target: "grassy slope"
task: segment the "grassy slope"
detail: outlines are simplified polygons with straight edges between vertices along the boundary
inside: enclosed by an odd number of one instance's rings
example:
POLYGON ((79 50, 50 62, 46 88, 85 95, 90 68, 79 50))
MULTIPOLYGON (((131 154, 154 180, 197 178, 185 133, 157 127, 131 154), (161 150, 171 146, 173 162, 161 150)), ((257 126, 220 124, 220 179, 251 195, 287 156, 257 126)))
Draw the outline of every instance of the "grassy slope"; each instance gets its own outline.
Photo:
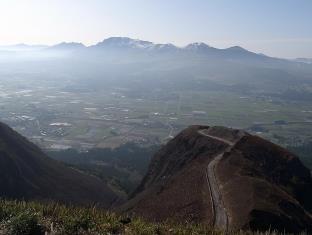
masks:
MULTIPOLYGON (((221 235, 226 233, 214 230, 210 228, 194 224, 188 224, 184 223, 178 224, 174 224, 169 222, 159 223, 148 223, 139 218, 133 218, 128 222, 126 218, 110 212, 95 208, 83 208, 66 206, 54 203, 44 204, 33 202, 14 201, 0 200, 0 234, 18 234, 22 235, 33 234, 44 234, 45 231, 49 234, 126 234, 133 235, 142 234, 146 235, 153 234, 186 234, 210 234, 221 235)), ((244 232, 230 232, 225 234, 231 235, 242 234, 240 235, 251 234, 277 234, 273 232, 261 233, 244 232)))

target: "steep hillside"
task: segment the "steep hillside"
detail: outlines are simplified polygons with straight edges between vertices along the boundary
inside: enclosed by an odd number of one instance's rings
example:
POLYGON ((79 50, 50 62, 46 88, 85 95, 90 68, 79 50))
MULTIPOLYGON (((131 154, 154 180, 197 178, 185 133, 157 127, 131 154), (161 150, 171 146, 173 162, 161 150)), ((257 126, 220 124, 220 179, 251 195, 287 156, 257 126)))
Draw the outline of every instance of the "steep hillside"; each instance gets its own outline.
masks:
POLYGON ((67 167, 60 163, 47 157, 38 147, 33 144, 4 124, 0 124, 0 197, 8 198, 32 200, 54 200, 62 202, 78 204, 86 204, 97 203, 104 207, 109 207, 116 198, 116 195, 101 181, 95 177, 89 176, 67 167))
POLYGON ((192 126, 182 132, 159 151, 154 157, 150 165, 149 170, 143 181, 127 204, 121 210, 134 214, 143 216, 150 220, 162 221, 168 219, 183 221, 202 222, 223 230, 242 229, 262 230, 275 229, 281 231, 298 232, 304 230, 312 230, 311 204, 312 192, 312 181, 310 171, 303 166, 297 157, 278 146, 242 131, 221 127, 192 126))

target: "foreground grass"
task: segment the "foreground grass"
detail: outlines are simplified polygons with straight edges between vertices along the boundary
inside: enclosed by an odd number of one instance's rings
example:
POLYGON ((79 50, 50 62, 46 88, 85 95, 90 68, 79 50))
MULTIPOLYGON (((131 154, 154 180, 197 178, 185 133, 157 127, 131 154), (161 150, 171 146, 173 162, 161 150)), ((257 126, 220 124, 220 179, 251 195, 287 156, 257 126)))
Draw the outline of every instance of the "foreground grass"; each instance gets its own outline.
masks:
MULTIPOLYGON (((168 222, 160 223, 148 223, 139 218, 128 219, 114 213, 107 212, 96 208, 82 208, 71 206, 66 206, 55 203, 42 204, 35 202, 27 202, 0 200, 0 234, 24 235, 51 234, 49 235, 65 234, 98 235, 103 234, 112 235, 116 234, 135 235, 150 235, 154 234, 161 235, 198 235, 205 234, 220 235, 226 234, 201 225, 191 224, 173 224, 168 222)), ((227 233, 231 235, 274 234, 269 232, 265 233, 237 232, 227 233)))

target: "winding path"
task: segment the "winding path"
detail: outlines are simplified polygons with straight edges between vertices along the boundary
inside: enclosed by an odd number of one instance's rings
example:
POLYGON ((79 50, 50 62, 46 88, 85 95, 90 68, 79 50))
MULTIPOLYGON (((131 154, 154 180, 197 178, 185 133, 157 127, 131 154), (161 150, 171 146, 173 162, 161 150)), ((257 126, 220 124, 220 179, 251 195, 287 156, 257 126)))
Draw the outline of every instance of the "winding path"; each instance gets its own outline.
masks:
POLYGON ((228 230, 228 226, 229 222, 228 215, 222 199, 222 196, 220 191, 219 186, 215 173, 215 168, 218 163, 222 159, 224 152, 228 151, 236 144, 225 139, 207 134, 204 131, 206 130, 200 130, 198 133, 204 136, 224 143, 228 145, 229 147, 222 153, 218 155, 211 161, 209 163, 207 167, 206 176, 208 187, 210 191, 211 200, 212 204, 212 208, 214 216, 214 226, 219 229, 226 231, 228 230))

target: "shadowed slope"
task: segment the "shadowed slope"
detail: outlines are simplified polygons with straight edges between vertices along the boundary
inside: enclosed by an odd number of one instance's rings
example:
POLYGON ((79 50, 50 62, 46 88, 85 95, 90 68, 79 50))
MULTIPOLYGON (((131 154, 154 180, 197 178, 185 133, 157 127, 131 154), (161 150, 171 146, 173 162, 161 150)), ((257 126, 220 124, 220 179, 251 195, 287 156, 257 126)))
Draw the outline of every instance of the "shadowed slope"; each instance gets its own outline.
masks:
POLYGON ((232 148, 230 152, 226 153, 217 168, 217 174, 221 182, 224 201, 230 212, 232 225, 235 228, 248 228, 260 230, 267 230, 270 226, 281 231, 286 230, 286 231, 297 232, 307 229, 312 230, 312 218, 308 215, 311 211, 312 185, 311 175, 309 170, 303 166, 299 159, 293 154, 282 148, 258 137, 249 135, 244 137, 232 148))
POLYGON ((102 206, 109 207, 115 198, 115 194, 104 184, 97 178, 83 174, 73 169, 66 167, 62 164, 49 158, 36 146, 4 124, 0 124, 0 189, 1 187, 0 197, 19 199, 54 200, 69 203, 87 204, 92 203, 98 203, 102 206))

